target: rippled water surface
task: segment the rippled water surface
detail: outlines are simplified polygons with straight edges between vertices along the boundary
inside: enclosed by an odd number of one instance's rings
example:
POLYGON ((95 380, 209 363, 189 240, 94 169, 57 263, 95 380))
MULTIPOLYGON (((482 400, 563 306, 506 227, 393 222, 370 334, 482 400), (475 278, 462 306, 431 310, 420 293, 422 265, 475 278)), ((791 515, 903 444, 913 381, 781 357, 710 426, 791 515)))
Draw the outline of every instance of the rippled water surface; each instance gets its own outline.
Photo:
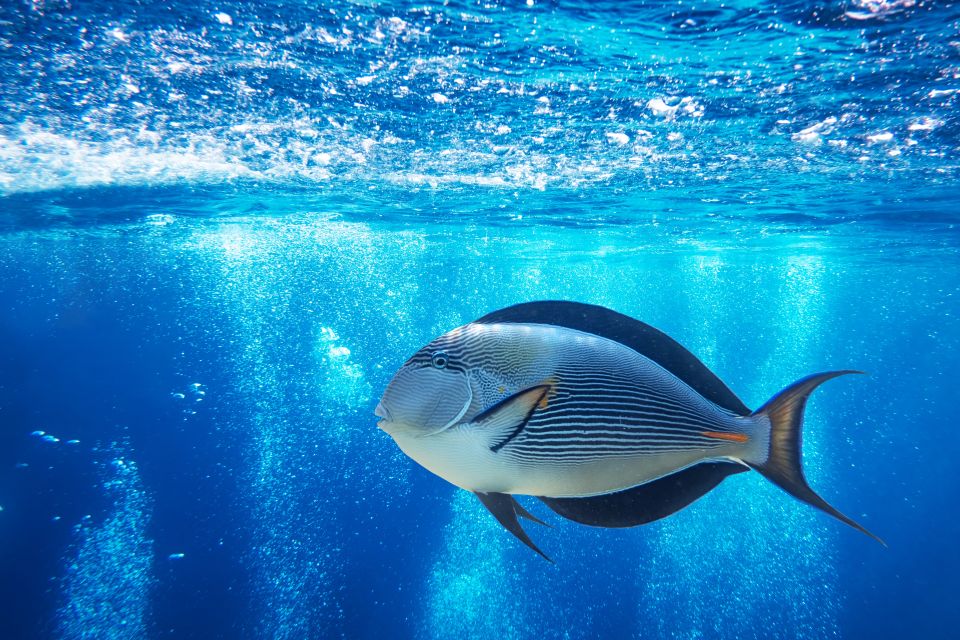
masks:
POLYGON ((960 367, 960 4, 914 0, 823 2, 215 2, 8 1, 0 9, 0 637, 22 638, 952 638, 960 621, 955 604, 958 474, 956 372, 960 367), (797 502, 755 473, 737 475, 688 510, 644 528, 605 531, 576 525, 528 502, 553 528, 527 527, 556 565, 546 563, 501 529, 475 498, 416 467, 376 425, 373 408, 398 365, 431 338, 499 307, 535 299, 568 299, 605 305, 651 323, 683 342, 754 408, 798 377, 820 370, 857 368, 871 375, 832 382, 811 399, 804 434, 804 464, 811 482, 828 500, 888 540, 888 549, 797 502))

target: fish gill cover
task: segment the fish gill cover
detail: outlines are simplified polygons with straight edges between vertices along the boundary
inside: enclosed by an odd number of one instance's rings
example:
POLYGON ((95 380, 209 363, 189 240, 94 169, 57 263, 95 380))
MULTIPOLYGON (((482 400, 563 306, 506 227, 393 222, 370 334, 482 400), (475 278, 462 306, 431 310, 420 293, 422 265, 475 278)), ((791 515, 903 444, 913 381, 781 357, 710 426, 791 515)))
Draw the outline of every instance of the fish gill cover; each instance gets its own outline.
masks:
POLYGON ((0 3, 0 554, 0 637, 20 637, 813 638, 950 637, 960 622, 954 605, 960 523, 950 509, 960 490, 954 372, 960 368, 958 221, 960 5, 916 0, 741 2, 136 2, 14 0, 0 3), (871 376, 833 384, 811 399, 804 434, 804 466, 812 486, 891 543, 887 551, 787 497, 755 474, 740 474, 690 508, 658 524, 618 532, 579 527, 525 502, 556 529, 538 539, 559 565, 552 568, 508 535, 475 500, 415 467, 375 425, 374 406, 397 366, 432 338, 494 309, 536 299, 568 299, 605 305, 664 329, 705 362, 753 409, 795 378, 820 370, 863 367, 871 376))

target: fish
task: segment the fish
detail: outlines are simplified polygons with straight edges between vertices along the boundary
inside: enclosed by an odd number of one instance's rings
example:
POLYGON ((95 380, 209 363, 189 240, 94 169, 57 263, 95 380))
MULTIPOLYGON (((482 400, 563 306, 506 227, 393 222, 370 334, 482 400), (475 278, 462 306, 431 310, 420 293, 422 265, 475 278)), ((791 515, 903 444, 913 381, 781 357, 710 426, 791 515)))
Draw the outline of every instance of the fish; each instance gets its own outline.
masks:
POLYGON ((729 476, 754 470, 793 496, 886 545, 883 540, 826 502, 808 485, 801 464, 801 436, 805 406, 811 393, 827 380, 861 371, 839 370, 812 374, 789 385, 753 412, 693 354, 661 330, 603 306, 567 301, 534 301, 503 308, 439 336, 409 358, 391 378, 375 410, 379 425, 406 455, 432 473, 473 494, 505 529, 542 557, 553 562, 531 539, 519 521, 547 524, 524 508, 515 496, 533 496, 562 518, 593 527, 622 528, 648 524, 682 510, 714 489, 729 476))

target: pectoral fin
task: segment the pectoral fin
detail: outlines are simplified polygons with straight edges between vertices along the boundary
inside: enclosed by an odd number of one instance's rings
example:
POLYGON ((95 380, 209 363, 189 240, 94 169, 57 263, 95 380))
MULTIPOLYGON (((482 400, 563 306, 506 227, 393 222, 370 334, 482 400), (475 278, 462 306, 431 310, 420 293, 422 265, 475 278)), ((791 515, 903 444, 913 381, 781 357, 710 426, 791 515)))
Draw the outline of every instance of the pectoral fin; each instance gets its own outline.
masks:
POLYGON ((511 495, 499 493, 490 493, 474 492, 482 503, 504 527, 534 551, 553 564, 552 559, 542 552, 532 541, 523 529, 518 520, 519 516, 544 524, 538 519, 527 512, 511 495))
POLYGON ((481 413, 472 420, 472 424, 490 434, 490 449, 494 452, 498 451, 520 433, 526 425, 532 415, 551 388, 549 385, 538 385, 517 393, 497 403, 481 413))

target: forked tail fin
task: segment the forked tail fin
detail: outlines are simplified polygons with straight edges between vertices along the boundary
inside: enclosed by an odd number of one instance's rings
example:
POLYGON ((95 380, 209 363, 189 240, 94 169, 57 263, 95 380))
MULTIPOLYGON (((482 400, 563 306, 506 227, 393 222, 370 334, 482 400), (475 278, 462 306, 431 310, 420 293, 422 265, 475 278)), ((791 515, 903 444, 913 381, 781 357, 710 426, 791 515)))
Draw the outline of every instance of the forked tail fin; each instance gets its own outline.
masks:
POLYGON ((873 538, 885 546, 884 541, 830 505, 809 486, 802 471, 801 460, 801 436, 804 411, 807 399, 814 389, 828 380, 842 375, 863 372, 851 370, 844 370, 814 374, 797 381, 783 390, 751 415, 764 415, 770 420, 769 452, 766 460, 762 462, 744 460, 747 464, 794 497, 815 507, 873 538))

